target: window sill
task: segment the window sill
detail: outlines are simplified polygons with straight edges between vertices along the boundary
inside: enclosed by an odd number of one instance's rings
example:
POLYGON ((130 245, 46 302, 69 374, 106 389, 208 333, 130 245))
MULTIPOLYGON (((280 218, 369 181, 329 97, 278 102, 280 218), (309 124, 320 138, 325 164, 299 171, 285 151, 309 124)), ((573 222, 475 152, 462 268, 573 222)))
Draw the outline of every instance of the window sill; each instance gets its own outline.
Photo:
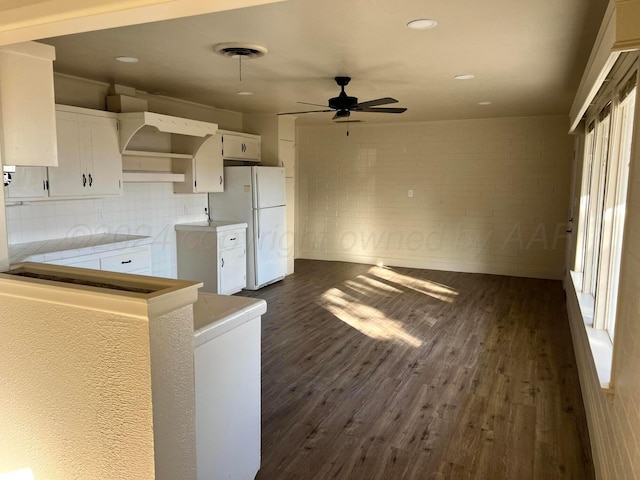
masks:
POLYGON ((572 282, 578 302, 587 337, 595 367, 601 388, 612 393, 611 376, 613 353, 613 345, 609 336, 605 330, 593 328, 594 297, 589 294, 582 293, 582 274, 571 271, 570 274, 572 282))

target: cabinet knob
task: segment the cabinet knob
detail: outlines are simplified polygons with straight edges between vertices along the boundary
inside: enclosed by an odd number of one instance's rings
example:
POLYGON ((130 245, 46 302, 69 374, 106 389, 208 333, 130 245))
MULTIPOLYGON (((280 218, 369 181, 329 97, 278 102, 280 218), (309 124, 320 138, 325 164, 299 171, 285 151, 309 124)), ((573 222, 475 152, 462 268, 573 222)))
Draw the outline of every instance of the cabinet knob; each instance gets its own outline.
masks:
POLYGON ((221 261, 221 266, 224 267, 224 262, 225 264, 224 259, 225 258, 222 258, 221 261))

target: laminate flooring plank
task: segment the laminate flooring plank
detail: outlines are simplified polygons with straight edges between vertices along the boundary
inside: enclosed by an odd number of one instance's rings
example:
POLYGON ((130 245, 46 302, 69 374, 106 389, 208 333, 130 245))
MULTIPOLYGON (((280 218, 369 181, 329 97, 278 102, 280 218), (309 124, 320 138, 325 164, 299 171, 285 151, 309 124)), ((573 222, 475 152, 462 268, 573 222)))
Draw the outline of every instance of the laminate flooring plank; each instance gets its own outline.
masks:
POLYGON ((269 287, 239 294, 267 300, 269 310, 263 317, 262 360, 262 465, 257 480, 342 480, 536 479, 594 479, 586 424, 560 281, 544 280, 319 261, 296 260, 296 273, 269 287))

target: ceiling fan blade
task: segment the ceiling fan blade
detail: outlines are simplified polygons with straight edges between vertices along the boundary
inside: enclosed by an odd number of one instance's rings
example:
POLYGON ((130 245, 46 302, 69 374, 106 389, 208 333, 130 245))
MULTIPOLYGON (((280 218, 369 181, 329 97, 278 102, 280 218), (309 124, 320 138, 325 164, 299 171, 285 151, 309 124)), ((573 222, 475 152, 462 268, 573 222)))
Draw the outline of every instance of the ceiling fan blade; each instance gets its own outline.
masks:
POLYGON ((318 104, 306 102, 301 102, 299 101, 295 103, 306 105, 310 105, 322 107, 327 107, 328 109, 328 105, 318 104))
POLYGON ((317 113, 321 113, 332 112, 335 110, 330 109, 328 110, 321 110, 307 111, 289 112, 279 113, 276 115, 291 115, 298 114, 317 113))
POLYGON ((350 117, 350 111, 348 110, 338 110, 332 119, 333 120, 339 119, 342 118, 346 118, 350 117))
POLYGON ((378 99, 359 103, 355 106, 354 110, 358 110, 361 108, 373 107, 376 106, 389 104, 399 102, 395 99, 390 97, 386 97, 378 99))
POLYGON ((355 110, 359 112, 378 113, 402 113, 404 112, 408 109, 399 107, 397 108, 366 108, 355 110))

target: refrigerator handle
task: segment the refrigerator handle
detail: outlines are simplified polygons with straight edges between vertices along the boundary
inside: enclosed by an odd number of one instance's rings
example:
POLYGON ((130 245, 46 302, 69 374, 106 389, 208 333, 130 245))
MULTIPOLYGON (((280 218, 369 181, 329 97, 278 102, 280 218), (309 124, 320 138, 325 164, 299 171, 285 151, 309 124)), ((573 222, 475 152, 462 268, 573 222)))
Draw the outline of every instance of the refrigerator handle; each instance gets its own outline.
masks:
POLYGON ((260 200, 260 194, 259 189, 260 191, 260 185, 257 168, 255 174, 255 187, 256 193, 255 204, 255 208, 259 208, 261 207, 259 202, 260 200))
POLYGON ((259 241, 260 237, 260 225, 259 210, 256 210, 256 218, 257 234, 257 238, 259 241))

